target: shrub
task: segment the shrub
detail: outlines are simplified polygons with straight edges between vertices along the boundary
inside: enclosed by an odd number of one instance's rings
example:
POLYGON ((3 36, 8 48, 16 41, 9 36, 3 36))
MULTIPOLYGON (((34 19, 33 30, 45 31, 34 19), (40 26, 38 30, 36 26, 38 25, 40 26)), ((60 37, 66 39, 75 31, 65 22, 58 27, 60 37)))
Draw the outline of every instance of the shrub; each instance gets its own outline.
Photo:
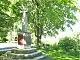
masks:
POLYGON ((56 44, 53 44, 51 49, 54 50, 58 50, 59 49, 58 44, 54 43, 56 44))
POLYGON ((80 51, 78 50, 74 50, 74 49, 70 51, 69 54, 70 55, 75 56, 79 58, 79 53, 80 51))
POLYGON ((5 38, 4 38, 3 37, 2 42, 5 42, 9 40, 5 38))
POLYGON ((66 51, 69 51, 76 48, 77 44, 75 40, 69 37, 65 37, 61 39, 60 40, 58 44, 60 48, 66 51))
POLYGON ((8 51, 0 51, 0 57, 3 53, 4 54, 8 51))

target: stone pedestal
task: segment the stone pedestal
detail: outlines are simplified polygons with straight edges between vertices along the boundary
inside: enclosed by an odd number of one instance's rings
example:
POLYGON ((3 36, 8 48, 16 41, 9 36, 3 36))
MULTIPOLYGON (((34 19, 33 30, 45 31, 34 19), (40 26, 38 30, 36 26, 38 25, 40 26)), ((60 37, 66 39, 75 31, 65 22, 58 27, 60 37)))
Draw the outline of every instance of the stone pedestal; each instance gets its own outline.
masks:
MULTIPOLYGON (((20 31, 18 34, 18 44, 19 46, 23 46, 23 48, 30 48, 31 46, 31 33, 27 32, 21 33, 20 31)), ((21 48, 20 47, 20 49, 21 49, 21 48)))
POLYGON ((31 33, 27 32, 25 32, 24 35, 24 39, 26 43, 27 44, 23 44, 25 45, 24 48, 30 48, 31 46, 31 33))
POLYGON ((8 59, 13 60, 51 60, 48 56, 40 51, 38 51, 34 48, 29 48, 31 49, 13 49, 5 54, 3 57, 0 57, 0 60, 10 60, 8 59))

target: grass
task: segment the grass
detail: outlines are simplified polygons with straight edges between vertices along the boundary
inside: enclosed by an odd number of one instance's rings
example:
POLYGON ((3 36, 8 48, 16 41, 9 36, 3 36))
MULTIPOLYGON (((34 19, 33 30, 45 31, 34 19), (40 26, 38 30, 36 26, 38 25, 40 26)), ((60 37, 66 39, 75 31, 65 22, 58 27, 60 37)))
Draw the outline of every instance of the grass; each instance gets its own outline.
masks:
MULTIPOLYGON (((39 48, 38 49, 43 51, 45 53, 49 55, 52 59, 53 60, 79 60, 80 59, 79 55, 75 55, 74 52, 70 53, 72 52, 68 52, 58 49, 57 50, 53 49, 51 49, 53 50, 49 49, 49 47, 47 48, 43 48, 45 49, 39 48)), ((51 48, 51 47, 50 46, 50 48, 51 48)))
POLYGON ((61 50, 55 50, 51 51, 45 51, 45 53, 49 55, 52 59, 53 60, 79 60, 79 58, 75 56, 69 55, 69 53, 67 52, 65 52, 61 50))

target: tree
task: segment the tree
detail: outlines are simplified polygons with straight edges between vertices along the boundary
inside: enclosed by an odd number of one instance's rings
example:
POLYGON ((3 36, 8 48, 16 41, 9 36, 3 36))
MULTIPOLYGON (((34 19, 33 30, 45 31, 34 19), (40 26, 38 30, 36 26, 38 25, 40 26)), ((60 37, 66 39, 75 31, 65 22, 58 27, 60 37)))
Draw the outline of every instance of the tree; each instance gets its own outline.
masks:
POLYGON ((11 7, 12 5, 10 1, 8 0, 0 0, 0 35, 1 39, 7 36, 7 33, 11 30, 12 30, 14 23, 15 22, 17 21, 15 17, 12 16, 13 12, 11 15, 12 8, 11 7))
POLYGON ((21 8, 19 7, 23 4, 25 6, 29 7, 28 8, 29 13, 28 14, 29 26, 30 24, 29 28, 31 25, 31 29, 35 34, 35 35, 37 38, 37 44, 41 43, 41 39, 40 41, 42 35, 48 35, 52 36, 59 33, 57 32, 60 30, 64 31, 65 27, 66 26, 70 27, 70 24, 74 25, 72 24, 74 24, 76 19, 75 15, 74 15, 77 10, 76 5, 76 1, 74 0, 30 0, 32 1, 26 0, 18 0, 20 1, 16 2, 16 4, 12 6, 14 7, 13 12, 16 12, 14 14, 18 16, 21 16, 20 11, 21 8))
POLYGON ((2 38, 6 36, 6 31, 8 31, 7 27, 8 29, 8 22, 10 18, 10 16, 6 13, 4 12, 7 12, 9 7, 8 5, 10 5, 10 2, 8 0, 4 1, 6 0, 1 0, 0 3, 0 37, 2 38))

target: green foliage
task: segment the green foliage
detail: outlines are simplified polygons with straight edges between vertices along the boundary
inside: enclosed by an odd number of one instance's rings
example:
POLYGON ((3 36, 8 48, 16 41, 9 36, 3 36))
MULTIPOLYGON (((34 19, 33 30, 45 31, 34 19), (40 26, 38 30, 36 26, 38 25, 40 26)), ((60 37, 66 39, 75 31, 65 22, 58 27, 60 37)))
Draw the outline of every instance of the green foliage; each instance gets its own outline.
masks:
POLYGON ((45 35, 45 37, 48 33, 49 36, 53 36, 54 35, 55 37, 55 34, 58 34, 58 30, 60 30, 64 31, 65 29, 65 28, 64 24, 69 27, 71 28, 70 25, 71 23, 73 25, 74 24, 76 19, 75 15, 74 15, 77 10, 76 5, 76 1, 74 0, 69 1, 71 0, 39 0, 41 1, 37 0, 30 0, 32 1, 26 0, 20 0, 18 1, 14 4, 12 6, 12 11, 16 18, 16 20, 21 20, 21 16, 20 11, 22 11, 22 6, 21 8, 22 4, 26 7, 28 8, 28 20, 29 26, 28 26, 30 31, 34 33, 35 33, 35 35, 37 38, 37 43, 39 43, 42 35, 45 35))
MULTIPOLYGON (((59 48, 57 44, 49 45, 47 48, 48 50, 58 50, 59 48)), ((46 48, 46 47, 45 47, 46 48)))
POLYGON ((76 49, 77 45, 76 41, 73 39, 69 37, 65 37, 61 39, 60 40, 58 44, 60 48, 66 51, 69 51, 73 49, 76 49))
POLYGON ((9 40, 5 38, 4 38, 3 37, 2 42, 5 42, 9 40))
POLYGON ((12 30, 14 23, 15 22, 18 20, 13 16, 11 5, 12 6, 11 2, 8 0, 0 0, 0 38, 2 39, 7 36, 7 33, 11 30, 12 30))
POLYGON ((79 55, 80 50, 74 49, 70 51, 69 54, 70 55, 75 56, 79 58, 80 54, 79 55))
POLYGON ((22 4, 26 7, 28 8, 28 22, 30 26, 29 25, 29 30, 34 33, 35 33, 35 35, 37 38, 37 42, 41 42, 40 41, 42 35, 47 35, 47 34, 51 36, 57 34, 58 34, 58 30, 61 29, 59 30, 64 30, 65 27, 64 24, 69 27, 70 27, 70 24, 74 24, 76 19, 75 15, 74 15, 77 10, 76 5, 76 1, 74 0, 69 1, 71 0, 30 0, 32 1, 26 0, 1 0, 0 3, 0 7, 1 5, 0 9, 1 13, 0 11, 0 26, 3 30, 3 28, 8 28, 8 30, 10 30, 9 28, 13 27, 13 23, 19 21, 21 21, 22 16, 20 12, 21 10, 22 12, 22 4), (11 15, 6 14, 7 10, 9 12, 10 10, 11 15))
MULTIPOLYGON (((9 16, 9 14, 6 13, 6 12, 9 12, 10 5, 11 4, 10 1, 7 0, 2 0, 0 1, 0 29, 2 28, 8 28, 12 26, 11 20, 12 21, 12 18, 9 16)), ((0 30, 1 31, 1 30, 0 30)))
POLYGON ((56 43, 52 45, 52 49, 54 50, 58 50, 59 48, 58 43, 57 45, 56 43))
POLYGON ((78 31, 78 33, 73 35, 75 36, 73 37, 77 43, 77 50, 80 50, 80 33, 78 31))
POLYGON ((40 47, 36 47, 38 50, 41 49, 48 51, 54 50, 58 50, 59 48, 57 44, 53 44, 53 45, 41 43, 40 47))
POLYGON ((3 53, 4 54, 8 51, 0 51, 0 57, 3 53))

